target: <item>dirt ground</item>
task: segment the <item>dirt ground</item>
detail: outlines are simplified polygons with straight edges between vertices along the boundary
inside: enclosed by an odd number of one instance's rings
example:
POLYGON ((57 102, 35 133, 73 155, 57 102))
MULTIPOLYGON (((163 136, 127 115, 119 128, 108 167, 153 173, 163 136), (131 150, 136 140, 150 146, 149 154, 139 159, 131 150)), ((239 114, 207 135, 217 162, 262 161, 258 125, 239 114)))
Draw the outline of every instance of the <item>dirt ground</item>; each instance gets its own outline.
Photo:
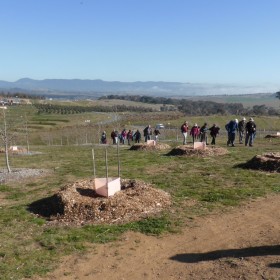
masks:
POLYGON ((198 280, 203 279, 250 279, 254 280, 263 279, 280 279, 280 195, 273 195, 263 198, 258 198, 242 206, 231 209, 225 213, 217 213, 193 219, 182 232, 175 234, 170 234, 160 237, 148 236, 138 233, 131 232, 125 233, 119 241, 101 245, 90 245, 89 252, 65 257, 59 265, 58 269, 44 278, 33 278, 37 279, 59 279, 63 280, 78 279, 124 280, 161 279, 167 280, 184 279, 198 280))

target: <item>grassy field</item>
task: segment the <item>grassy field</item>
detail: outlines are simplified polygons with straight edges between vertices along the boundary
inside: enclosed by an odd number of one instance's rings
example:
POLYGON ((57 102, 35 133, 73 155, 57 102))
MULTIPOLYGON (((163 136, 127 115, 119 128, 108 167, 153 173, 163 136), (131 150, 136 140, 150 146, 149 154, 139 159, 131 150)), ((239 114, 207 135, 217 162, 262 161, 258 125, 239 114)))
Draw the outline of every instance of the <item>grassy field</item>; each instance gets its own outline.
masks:
MULTIPOLYGON (((173 202, 171 210, 157 217, 117 226, 113 225, 99 226, 89 225, 77 228, 65 227, 50 227, 44 219, 31 213, 28 206, 34 202, 51 196, 66 184, 80 179, 91 178, 93 173, 91 152, 92 144, 81 142, 74 144, 64 142, 60 145, 36 145, 31 142, 30 150, 39 153, 31 155, 11 155, 10 162, 12 168, 40 168, 50 170, 47 176, 13 182, 0 185, 0 279, 19 279, 31 277, 35 275, 42 275, 55 268, 62 256, 78 251, 87 250, 88 245, 116 240, 125 231, 132 230, 150 234, 179 231, 183 227, 188 226, 190 220, 199 215, 205 215, 213 211, 225 210, 229 207, 234 207, 250 199, 274 192, 280 193, 279 173, 268 173, 238 168, 238 164, 246 162, 256 155, 265 152, 279 152, 280 139, 267 140, 259 133, 253 148, 249 148, 242 145, 232 148, 226 148, 226 136, 222 134, 217 138, 217 146, 229 149, 229 154, 221 156, 203 158, 199 157, 183 157, 167 156, 167 151, 130 151, 128 146, 121 146, 121 178, 140 179, 153 184, 157 188, 163 189, 171 194, 173 202)), ((172 130, 172 127, 178 127, 186 117, 159 113, 147 115, 144 119, 134 114, 124 115, 124 119, 107 127, 130 125, 145 126, 149 120, 153 124, 159 122, 166 124, 171 128, 164 131, 161 140, 171 145, 171 148, 181 144, 181 135, 172 130)), ((85 116, 59 117, 54 115, 46 116, 40 116, 41 120, 47 118, 61 129, 65 126, 77 126, 77 119, 82 120, 86 117, 92 118, 92 123, 108 118, 108 114, 94 115, 85 116)), ((192 123, 196 122, 200 124, 206 121, 210 124, 214 122, 222 125, 235 116, 211 116, 207 117, 186 118, 192 123)), ((257 117, 256 122, 260 129, 270 128, 276 130, 280 127, 280 118, 257 117)), ((104 147, 94 144, 98 168, 96 176, 104 176, 105 170, 103 161, 104 155, 104 147)), ((109 146, 108 150, 110 158, 108 166, 112 176, 117 176, 116 150, 115 146, 109 146)), ((5 168, 4 155, 0 153, 0 167, 5 168)), ((42 132, 57 133, 58 129, 50 132, 48 128, 41 128, 42 132)), ((97 134, 98 125, 89 128, 97 134)), ((29 118, 40 118, 30 111, 29 118)), ((32 133, 39 133, 34 130, 29 137, 34 140, 32 133)))
POLYGON ((249 94, 245 95, 224 95, 196 97, 191 97, 188 99, 195 100, 203 100, 216 102, 221 103, 241 103, 246 108, 251 108, 255 105, 264 105, 268 107, 272 107, 278 109, 279 109, 279 100, 272 94, 249 94))

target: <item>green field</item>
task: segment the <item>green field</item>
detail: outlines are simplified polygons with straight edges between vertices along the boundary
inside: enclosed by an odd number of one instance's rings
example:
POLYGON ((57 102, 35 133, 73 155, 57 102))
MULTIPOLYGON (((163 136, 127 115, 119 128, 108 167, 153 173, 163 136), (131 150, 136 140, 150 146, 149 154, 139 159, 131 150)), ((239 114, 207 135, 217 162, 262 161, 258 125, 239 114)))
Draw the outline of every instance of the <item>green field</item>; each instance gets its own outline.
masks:
MULTIPOLYGON (((192 124, 196 122, 202 124, 206 121, 210 124, 215 122, 223 128, 225 123, 236 116, 212 116, 190 117, 177 113, 152 113, 138 114, 131 112, 116 115, 91 113, 64 116, 60 115, 37 115, 33 107, 21 107, 7 113, 13 116, 27 116, 30 151, 39 153, 27 155, 11 155, 10 160, 11 168, 37 168, 50 170, 46 177, 32 178, 0 185, 0 279, 21 279, 39 275, 43 276, 57 266, 61 257, 74 252, 86 250, 87 244, 114 241, 125 231, 132 230, 148 234, 159 234, 178 231, 188 226, 190 220, 199 215, 206 215, 213 211, 225 210, 229 207, 235 207, 248 200, 271 193, 280 193, 280 173, 269 173, 237 167, 237 165, 246 162, 256 155, 266 152, 279 152, 280 139, 264 139, 267 130, 280 131, 280 117, 255 117, 259 131, 253 149, 238 144, 235 148, 226 148, 226 135, 223 131, 217 140, 217 146, 228 149, 229 154, 213 157, 185 157, 167 156, 167 151, 131 151, 127 145, 120 146, 121 164, 121 178, 140 179, 171 194, 173 203, 171 210, 159 216, 123 225, 89 225, 82 227, 49 227, 45 219, 30 212, 29 205, 34 202, 51 196, 66 184, 80 179, 91 178, 93 173, 91 148, 95 146, 97 165, 103 166, 104 147, 98 144, 101 131, 106 130, 108 134, 113 129, 144 127, 148 124, 164 123, 166 127, 162 132, 160 141, 167 143, 173 148, 181 144, 180 125, 186 119, 192 124), (88 124, 84 123, 88 119, 92 121, 88 124)), ((24 134, 19 134, 13 144, 26 145, 24 134)), ((116 161, 109 161, 109 169, 116 173, 116 161)), ((0 153, 0 167, 5 168, 4 154, 0 153)), ((111 154, 116 154, 116 148, 110 144, 107 151, 111 154)), ((101 168, 97 171, 102 174, 106 171, 101 168)))
POLYGON ((224 95, 196 97, 191 97, 187 99, 196 100, 203 100, 216 102, 221 103, 241 103, 246 108, 251 108, 256 105, 264 105, 267 107, 272 107, 276 109, 279 109, 280 105, 278 100, 277 99, 274 94, 249 94, 245 95, 224 95))

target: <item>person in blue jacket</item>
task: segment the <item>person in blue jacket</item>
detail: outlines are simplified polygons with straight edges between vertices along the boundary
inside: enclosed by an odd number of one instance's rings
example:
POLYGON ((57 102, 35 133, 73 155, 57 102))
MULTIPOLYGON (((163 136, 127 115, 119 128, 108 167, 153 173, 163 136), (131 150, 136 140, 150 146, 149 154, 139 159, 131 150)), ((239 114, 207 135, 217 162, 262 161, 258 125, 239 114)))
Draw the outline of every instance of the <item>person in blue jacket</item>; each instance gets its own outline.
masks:
POLYGON ((234 144, 235 140, 236 133, 238 130, 238 119, 234 119, 236 120, 231 120, 225 127, 228 133, 228 137, 227 146, 231 145, 233 147, 236 145, 234 144))

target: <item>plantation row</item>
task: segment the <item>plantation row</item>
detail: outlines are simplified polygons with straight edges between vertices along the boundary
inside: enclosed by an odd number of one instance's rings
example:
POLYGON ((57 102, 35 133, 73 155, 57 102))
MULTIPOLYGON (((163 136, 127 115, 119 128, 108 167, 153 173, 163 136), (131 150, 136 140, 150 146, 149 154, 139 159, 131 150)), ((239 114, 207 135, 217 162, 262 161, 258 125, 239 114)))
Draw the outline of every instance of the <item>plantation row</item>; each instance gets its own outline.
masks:
POLYGON ((151 108, 133 106, 118 105, 112 106, 71 106, 60 105, 46 104, 34 104, 34 105, 38 111, 38 114, 45 114, 43 113, 52 114, 77 114, 91 112, 125 112, 129 111, 138 112, 151 112, 155 111, 151 108))

